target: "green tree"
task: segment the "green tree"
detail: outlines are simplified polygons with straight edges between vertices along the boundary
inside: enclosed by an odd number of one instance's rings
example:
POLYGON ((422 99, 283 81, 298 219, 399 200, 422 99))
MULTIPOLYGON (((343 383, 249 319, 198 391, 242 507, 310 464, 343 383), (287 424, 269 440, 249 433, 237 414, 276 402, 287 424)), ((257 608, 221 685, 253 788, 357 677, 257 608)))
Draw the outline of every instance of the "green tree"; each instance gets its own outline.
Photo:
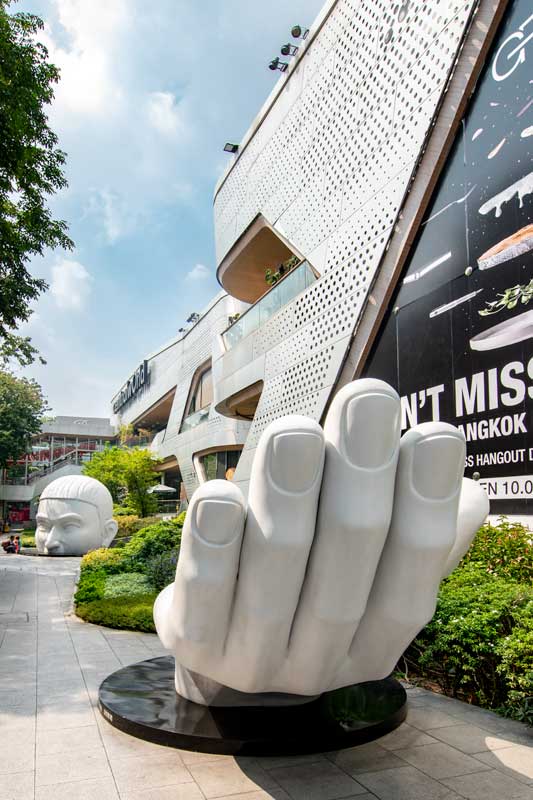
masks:
POLYGON ((155 463, 149 452, 138 447, 128 451, 128 459, 126 460, 124 476, 127 489, 127 496, 129 503, 141 518, 157 512, 157 500, 154 495, 149 494, 147 490, 158 482, 158 477, 154 467, 155 463))
POLYGON ((17 378, 8 371, 0 370, 0 468, 5 468, 8 461, 18 459, 26 453, 32 436, 39 433, 47 405, 40 386, 33 380, 25 378, 17 378))
POLYGON ((45 200, 67 185, 62 169, 66 154, 57 147, 58 139, 48 125, 46 107, 53 99, 55 85, 59 79, 59 70, 49 62, 47 49, 34 38, 44 26, 40 17, 27 13, 7 14, 8 0, 0 0, 0 361, 5 362, 13 357, 25 366, 35 360, 37 352, 30 339, 16 334, 17 327, 32 314, 31 304, 47 287, 45 281, 30 274, 26 266, 32 257, 43 254, 44 249, 59 247, 72 250, 73 243, 67 235, 67 224, 63 221, 53 219, 45 200))
POLYGON ((103 451, 95 453, 90 462, 84 465, 83 470, 85 474, 98 480, 106 486, 111 493, 114 503, 119 503, 124 497, 126 490, 124 475, 124 466, 126 451, 116 446, 114 447, 106 447, 103 451))
POLYGON ((157 510, 157 499, 146 491, 159 480, 155 468, 156 460, 152 458, 149 452, 140 448, 126 449, 115 446, 107 448, 103 451, 95 454, 90 462, 84 466, 84 474, 99 480, 109 489, 115 503, 126 499, 127 504, 132 507, 139 516, 143 517, 148 516, 157 510))

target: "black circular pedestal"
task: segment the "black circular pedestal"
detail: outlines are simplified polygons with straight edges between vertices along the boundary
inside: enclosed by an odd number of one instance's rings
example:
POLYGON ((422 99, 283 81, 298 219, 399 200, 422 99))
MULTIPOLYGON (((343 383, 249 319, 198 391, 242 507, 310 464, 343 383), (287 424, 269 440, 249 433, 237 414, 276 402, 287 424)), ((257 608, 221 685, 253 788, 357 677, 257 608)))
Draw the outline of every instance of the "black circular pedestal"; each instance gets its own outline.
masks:
POLYGON ((406 693, 402 686, 392 678, 355 685, 326 693, 317 699, 303 705, 279 707, 204 707, 186 700, 177 695, 174 684, 174 658, 169 656, 155 658, 125 667, 112 674, 102 682, 99 692, 99 708, 103 716, 114 726, 136 737, 176 748, 226 755, 277 755, 315 753, 351 747, 375 739, 396 728, 406 717, 406 693))

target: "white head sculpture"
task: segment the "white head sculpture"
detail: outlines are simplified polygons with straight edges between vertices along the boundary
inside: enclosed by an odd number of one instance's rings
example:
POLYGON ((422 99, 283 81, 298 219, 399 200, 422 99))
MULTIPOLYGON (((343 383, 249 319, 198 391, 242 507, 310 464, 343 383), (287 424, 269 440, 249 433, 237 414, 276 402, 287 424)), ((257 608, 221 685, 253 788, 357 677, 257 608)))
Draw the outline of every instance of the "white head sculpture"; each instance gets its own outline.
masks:
POLYGON ((112 518, 113 504, 111 494, 103 484, 93 478, 77 475, 59 478, 48 485, 41 494, 37 515, 36 546, 39 553, 43 555, 83 555, 90 550, 108 546, 117 532, 117 522, 112 518))

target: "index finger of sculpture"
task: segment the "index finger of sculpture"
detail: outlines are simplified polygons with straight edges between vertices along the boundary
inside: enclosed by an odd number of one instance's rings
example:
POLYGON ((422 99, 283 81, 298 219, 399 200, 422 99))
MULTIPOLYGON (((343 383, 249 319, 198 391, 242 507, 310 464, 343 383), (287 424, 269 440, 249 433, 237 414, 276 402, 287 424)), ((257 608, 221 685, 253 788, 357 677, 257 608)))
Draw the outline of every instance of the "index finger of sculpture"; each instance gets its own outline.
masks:
POLYGON ((249 505, 233 614, 226 649, 226 660, 232 667, 222 681, 235 688, 251 692, 272 690, 280 665, 285 659, 292 622, 299 598, 315 527, 317 506, 324 462, 324 434, 318 423, 306 417, 293 416, 274 421, 264 432, 259 442, 252 469, 248 501, 249 505))
POLYGON ((335 396, 325 423, 326 457, 316 530, 306 577, 290 640, 290 662, 292 674, 298 679, 301 692, 315 694, 327 688, 339 662, 345 659, 360 619, 363 615, 391 519, 395 479, 400 440, 400 399, 394 389, 384 382, 376 379, 362 379, 348 384, 335 396))
POLYGON ((388 676, 406 647, 433 615, 439 586, 446 561, 455 541, 459 498, 466 452, 465 438, 458 429, 445 423, 424 423, 411 429, 402 437, 395 489, 393 516, 366 610, 349 652, 355 670, 347 680, 360 682, 388 676))
POLYGON ((222 480, 212 480, 199 487, 192 497, 184 525, 175 581, 158 596, 154 609, 154 617, 158 634, 166 647, 175 651, 179 661, 189 669, 202 672, 213 660, 221 659, 228 628, 235 589, 245 518, 245 504, 241 491, 232 483, 222 480))

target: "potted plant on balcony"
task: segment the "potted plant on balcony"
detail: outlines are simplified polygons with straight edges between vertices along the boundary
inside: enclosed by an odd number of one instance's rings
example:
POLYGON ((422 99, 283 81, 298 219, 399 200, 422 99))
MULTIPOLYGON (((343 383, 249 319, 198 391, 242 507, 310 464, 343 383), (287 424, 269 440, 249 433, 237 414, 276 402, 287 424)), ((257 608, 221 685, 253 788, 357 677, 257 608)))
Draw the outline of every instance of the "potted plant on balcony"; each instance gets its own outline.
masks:
POLYGON ((279 265, 276 271, 271 268, 266 269, 265 274, 265 281, 270 286, 274 285, 291 270, 300 263, 300 261, 297 256, 294 255, 279 265))

